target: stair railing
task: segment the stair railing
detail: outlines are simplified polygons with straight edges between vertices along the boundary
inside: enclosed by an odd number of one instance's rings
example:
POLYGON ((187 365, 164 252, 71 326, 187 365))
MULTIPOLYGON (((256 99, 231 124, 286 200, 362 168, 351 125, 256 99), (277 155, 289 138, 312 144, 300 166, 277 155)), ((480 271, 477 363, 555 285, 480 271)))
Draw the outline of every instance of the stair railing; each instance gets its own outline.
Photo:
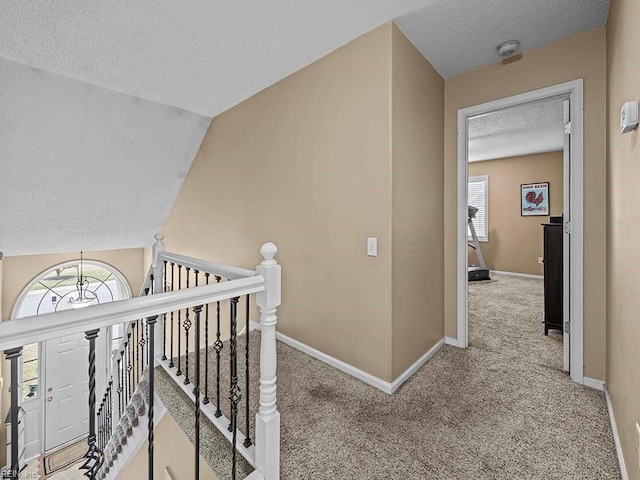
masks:
MULTIPOLYGON (((24 345, 84 332, 89 343, 88 364, 89 386, 89 433, 84 464, 85 476, 92 479, 106 477, 105 447, 116 432, 116 403, 132 392, 134 372, 132 364, 135 357, 133 346, 135 327, 145 341, 146 348, 138 365, 146 364, 144 397, 148 420, 148 480, 154 480, 154 367, 166 357, 167 318, 179 311, 195 324, 195 345, 200 346, 200 325, 207 308, 229 302, 232 334, 229 340, 231 353, 231 381, 229 393, 232 411, 231 418, 233 430, 230 434, 235 442, 238 424, 234 420, 241 394, 237 376, 234 380, 234 344, 233 318, 237 318, 238 299, 254 294, 260 313, 261 334, 260 357, 260 405, 255 422, 255 441, 252 464, 256 469, 251 479, 279 480, 280 418, 276 402, 276 310, 280 303, 281 269, 274 258, 277 252, 275 245, 266 243, 261 250, 263 260, 255 271, 206 262, 166 252, 160 235, 156 235, 153 251, 153 274, 148 295, 132 299, 41 315, 14 321, 0 321, 0 347, 11 366, 11 396, 10 417, 13 425, 17 425, 19 408, 18 396, 19 388, 18 366, 24 345), (114 374, 97 411, 96 395, 96 340, 109 327, 128 322, 125 348, 113 356, 114 374), (198 282, 186 288, 166 292, 166 264, 179 262, 185 268, 210 274, 214 271, 224 275, 228 281, 198 282)), ((195 422, 198 429, 200 419, 201 403, 199 348, 195 348, 194 399, 195 422)), ((20 478, 17 429, 12 428, 9 478, 20 478)), ((196 440, 194 461, 197 467, 199 460, 199 440, 196 440)), ((195 478, 199 479, 199 469, 195 468, 195 478)))

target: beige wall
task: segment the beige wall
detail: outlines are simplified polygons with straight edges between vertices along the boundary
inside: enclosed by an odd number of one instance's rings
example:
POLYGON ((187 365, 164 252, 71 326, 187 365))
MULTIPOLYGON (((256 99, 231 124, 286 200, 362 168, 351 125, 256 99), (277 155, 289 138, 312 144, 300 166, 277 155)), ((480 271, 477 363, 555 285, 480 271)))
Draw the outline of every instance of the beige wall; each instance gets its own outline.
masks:
POLYGON ((608 99, 609 103, 608 172, 608 224, 607 277, 608 281, 607 302, 607 382, 612 401, 626 465, 630 480, 640 480, 640 472, 635 448, 637 435, 634 424, 640 420, 640 324, 638 320, 640 292, 637 267, 640 263, 640 251, 637 240, 640 235, 640 190, 636 182, 640 177, 640 135, 639 130, 623 135, 619 131, 619 114, 624 101, 640 100, 640 44, 637 37, 640 20, 640 3, 636 0, 612 0, 607 30, 608 50, 608 99))
MULTIPOLYGON (((7 257, 0 262, 3 280, 0 284, 0 300, 2 319, 9 320, 14 306, 20 294, 27 284, 42 272, 57 264, 77 259, 79 253, 68 253, 64 254, 51 254, 7 257)), ((146 271, 143 261, 143 248, 105 251, 85 252, 83 257, 88 260, 98 260, 111 265, 117 269, 124 275, 132 289, 133 295, 137 295, 143 283, 146 271)), ((4 419, 10 405, 10 398, 9 394, 10 378, 5 378, 4 386, 0 395, 0 418, 4 419)), ((4 464, 5 447, 6 443, 4 426, 0 430, 0 464, 4 464)), ((6 365, 4 359, 0 359, 0 363, 5 369, 6 365)))
POLYGON ((391 212, 390 75, 391 27, 389 23, 361 37, 214 118, 173 207, 164 231, 168 249, 189 255, 252 268, 260 261, 259 249, 262 243, 272 240, 279 248, 278 260, 283 266, 282 305, 278 313, 278 331, 386 380, 391 380, 391 212), (378 258, 366 256, 366 237, 378 237, 378 258))
POLYGON ((397 377, 444 336, 443 263, 433 258, 441 259, 443 250, 443 162, 444 80, 394 24, 392 34, 392 338, 392 378, 397 377))
MULTIPOLYGON (((174 206, 164 231, 168 249, 204 258, 253 268, 260 260, 258 251, 262 242, 273 241, 281 249, 278 258, 283 267, 283 302, 279 312, 279 331, 388 382, 443 336, 443 297, 438 285, 430 290, 420 284, 429 268, 428 255, 442 256, 442 158, 443 80, 390 22, 361 37, 213 119, 208 132, 174 206), (378 237, 378 257, 366 256, 366 237, 378 237), (392 274, 392 254, 396 265, 392 274), (399 351, 392 358, 392 347, 399 351)), ((435 264, 429 274, 439 276, 440 266, 435 264)))
MULTIPOLYGON (((548 222, 548 217, 538 216, 521 217, 521 184, 539 182, 549 182, 550 215, 563 215, 563 152, 554 152, 477 162, 470 162, 469 167, 469 176, 488 176, 488 199, 489 241, 480 243, 487 266, 492 270, 537 275, 543 275, 543 265, 537 263, 537 258, 543 256, 543 234, 541 224, 548 222)), ((469 249, 469 264, 477 264, 477 258, 473 250, 469 249)))
POLYGON ((584 375, 598 379, 605 379, 605 363, 606 235, 606 66, 605 27, 571 37, 524 54, 522 59, 508 65, 496 64, 449 79, 445 83, 445 163, 444 167, 445 199, 445 260, 445 331, 447 336, 456 337, 456 217, 457 155, 456 151, 457 123, 456 115, 459 109, 580 78, 584 79, 584 110, 585 130, 584 159, 585 205, 584 351, 584 375))
MULTIPOLYGON (((165 480, 165 469, 167 469, 173 480, 184 480, 194 478, 195 471, 194 458, 194 446, 177 424, 171 415, 167 412, 157 424, 154 431, 155 436, 154 449, 154 478, 165 480)), ((145 441, 138 452, 117 478, 121 480, 139 480, 147 478, 148 460, 147 450, 149 443, 145 441)), ((217 476, 201 456, 200 461, 200 480, 217 480, 217 476)))

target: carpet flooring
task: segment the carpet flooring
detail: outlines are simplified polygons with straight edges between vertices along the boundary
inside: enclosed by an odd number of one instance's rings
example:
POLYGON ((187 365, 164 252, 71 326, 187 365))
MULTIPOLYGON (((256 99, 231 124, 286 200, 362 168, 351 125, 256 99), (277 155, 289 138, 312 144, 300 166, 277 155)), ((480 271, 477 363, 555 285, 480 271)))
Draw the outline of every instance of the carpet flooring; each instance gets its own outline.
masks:
MULTIPOLYGON (((469 286, 470 348, 463 350, 446 345, 393 395, 388 395, 286 345, 278 342, 278 399, 281 416, 281 476, 282 480, 323 479, 595 479, 619 479, 620 475, 603 392, 574 384, 562 370, 562 341, 559 335, 543 336, 542 331, 542 281, 496 276, 496 281, 469 286)), ((252 355, 250 365, 251 419, 257 409, 258 355, 252 355)), ((260 336, 257 331, 249 335, 250 349, 258 353, 260 336)), ((228 414, 227 388, 223 388, 223 411, 228 414)), ((244 352, 245 336, 239 339, 239 351, 244 352)), ((228 386, 228 374, 223 374, 221 385, 228 386)), ((240 379, 244 379, 244 362, 240 362, 240 379)), ((215 385, 215 374, 210 371, 210 385, 215 385)), ((244 425, 244 406, 238 424, 244 425)), ((210 442, 208 448, 227 448, 210 442)), ((215 357, 211 350, 209 357, 212 365, 215 357)))

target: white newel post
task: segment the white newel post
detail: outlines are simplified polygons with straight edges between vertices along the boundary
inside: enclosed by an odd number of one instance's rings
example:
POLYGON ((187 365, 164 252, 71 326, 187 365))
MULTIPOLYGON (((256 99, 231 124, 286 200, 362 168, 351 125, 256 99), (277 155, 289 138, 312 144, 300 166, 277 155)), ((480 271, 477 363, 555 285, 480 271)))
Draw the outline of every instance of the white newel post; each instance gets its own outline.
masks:
POLYGON ((260 406, 256 418, 256 467, 264 477, 264 480, 279 480, 280 466, 280 415, 277 409, 277 400, 276 396, 277 384, 276 328, 277 320, 276 311, 281 302, 281 267, 274 258, 277 252, 277 247, 272 243, 265 243, 260 250, 264 259, 256 270, 257 274, 263 276, 265 280, 265 291, 258 293, 256 298, 260 313, 261 335, 260 366, 260 406))
MULTIPOLYGON (((166 251, 166 248, 163 242, 164 236, 161 232, 154 235, 155 242, 152 248, 152 264, 154 279, 153 289, 154 293, 162 293, 164 290, 164 277, 163 279, 164 267, 163 263, 159 258, 159 254, 166 251)), ((154 348, 156 357, 163 354, 163 337, 164 323, 162 315, 158 317, 158 324, 154 330, 154 348)))

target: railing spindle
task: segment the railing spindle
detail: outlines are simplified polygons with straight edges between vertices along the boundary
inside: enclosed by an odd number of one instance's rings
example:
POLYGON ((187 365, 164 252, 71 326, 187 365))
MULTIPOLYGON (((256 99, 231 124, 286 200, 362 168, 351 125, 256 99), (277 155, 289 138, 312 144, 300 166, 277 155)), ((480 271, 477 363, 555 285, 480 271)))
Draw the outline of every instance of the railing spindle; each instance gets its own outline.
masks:
MULTIPOLYGON (((192 325, 191 321, 189 317, 189 310, 188 307, 185 311, 185 319, 183 325, 185 332, 185 375, 184 384, 186 385, 190 383, 189 374, 189 331, 192 325)), ((186 267, 186 288, 189 289, 190 267, 186 267)))
MULTIPOLYGON (((169 367, 172 368, 174 367, 174 361, 173 363, 174 355, 174 313, 173 309, 170 313, 170 352, 169 367)), ((174 277, 175 263, 171 263, 171 291, 174 291, 174 277)))
POLYGON ((154 480, 154 397, 155 371, 155 353, 154 330, 157 320, 157 316, 147 318, 147 324, 149 327, 149 397, 147 401, 148 405, 148 480, 154 480))
MULTIPOLYGON (((209 391, 209 383, 208 379, 209 373, 209 357, 208 353, 209 343, 209 304, 207 303, 205 307, 205 372, 205 393, 203 401, 203 404, 209 404, 209 399, 208 395, 209 391)), ((205 273, 206 285, 209 285, 209 279, 210 275, 209 273, 205 273)))
POLYGON ((250 422, 249 403, 250 381, 249 368, 250 348, 249 343, 250 321, 250 296, 246 295, 245 311, 246 315, 245 334, 245 339, 246 343, 245 348, 245 394, 244 392, 245 400, 245 420, 246 436, 243 445, 248 448, 252 443, 250 436, 250 422))
POLYGON ((128 385, 128 390, 129 396, 126 402, 130 401, 132 394, 133 396, 134 385, 133 378, 134 372, 133 372, 135 357, 133 353, 133 345, 132 334, 131 332, 127 334, 129 350, 128 353, 128 358, 129 358, 127 367, 128 385))
MULTIPOLYGON (((178 349, 177 358, 177 368, 176 375, 178 376, 182 375, 181 366, 181 330, 182 326, 181 319, 181 310, 178 310, 177 315, 178 331, 177 340, 178 338, 177 351, 178 349)), ((182 269, 182 265, 178 264, 178 290, 181 290, 182 286, 181 275, 182 269)))
POLYGON ((117 359, 117 370, 116 374, 118 375, 118 379, 119 379, 117 391, 118 395, 118 416, 119 418, 122 414, 122 407, 123 409, 122 400, 122 394, 121 373, 121 359, 117 359))
MULTIPOLYGON (((216 340, 214 344, 214 348, 216 352, 216 396, 217 406, 215 414, 216 419, 222 416, 220 405, 220 370, 221 352, 223 348, 223 343, 220 338, 221 334, 221 318, 220 301, 216 302, 217 323, 216 340)), ((215 276, 216 282, 220 283, 222 277, 218 276, 215 276)))
POLYGON ((96 372, 96 347, 95 343, 99 333, 99 329, 96 329, 85 332, 85 337, 89 342, 89 365, 88 369, 89 381, 89 435, 87 439, 88 449, 84 457, 86 459, 84 463, 80 468, 87 470, 84 475, 93 480, 96 473, 100 466, 100 453, 96 445, 96 398, 95 394, 96 380, 95 376, 96 372))
POLYGON ((232 479, 235 480, 236 476, 236 463, 237 425, 238 403, 243 395, 238 385, 237 368, 237 305, 239 298, 235 297, 230 300, 230 325, 231 329, 230 338, 230 393, 229 397, 231 406, 231 419, 229 429, 232 433, 232 479))
MULTIPOLYGON (((193 309, 195 316, 195 326, 194 333, 196 346, 195 349, 195 386, 194 388, 195 404, 195 479, 199 480, 200 450, 200 350, 199 346, 200 330, 200 317, 202 309, 202 306, 195 306, 193 309)), ((197 279, 197 270, 196 273, 196 287, 198 282, 197 279)))
POLYGON ((10 478, 18 479, 20 475, 19 442, 19 430, 18 426, 19 420, 19 395, 20 389, 18 373, 19 367, 19 360, 22 353, 22 347, 5 350, 5 358, 10 361, 11 377, 11 402, 10 411, 11 433, 11 439, 10 478))
MULTIPOLYGON (((166 323, 167 315, 165 312, 163 315, 162 329, 163 327, 163 351, 162 360, 167 360, 166 351, 166 323)), ((167 262, 166 259, 163 263, 163 292, 167 292, 167 262)), ((147 329, 148 332, 148 326, 147 329)))

